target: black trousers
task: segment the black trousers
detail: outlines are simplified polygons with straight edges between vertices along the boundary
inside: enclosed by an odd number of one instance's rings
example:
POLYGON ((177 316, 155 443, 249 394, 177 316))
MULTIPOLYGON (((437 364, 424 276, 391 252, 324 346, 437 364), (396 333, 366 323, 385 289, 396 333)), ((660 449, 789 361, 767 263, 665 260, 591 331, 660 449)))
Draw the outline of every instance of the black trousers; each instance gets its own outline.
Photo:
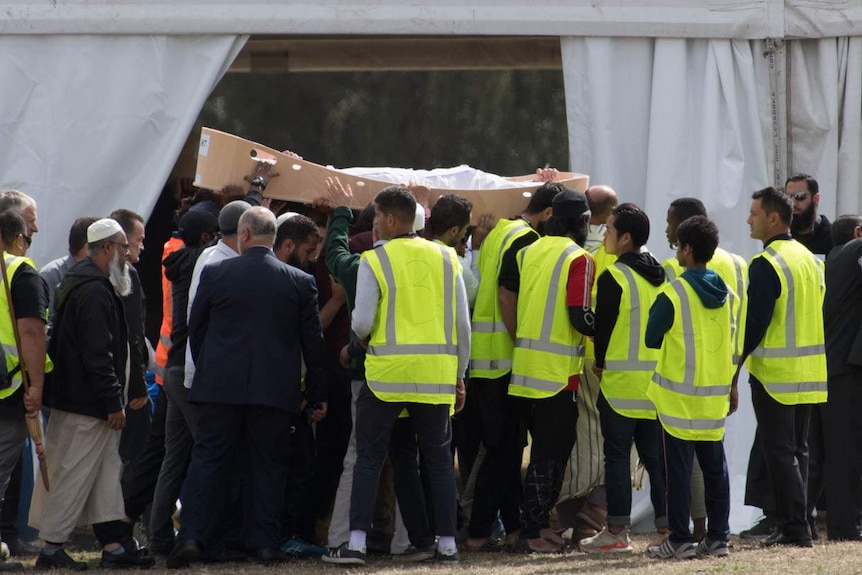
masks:
MULTIPOLYGON (((149 435, 141 450, 125 465, 121 479, 126 515, 134 521, 140 519, 146 508, 153 500, 155 490, 165 453, 165 427, 167 408, 167 398, 161 386, 156 399, 151 425, 146 425, 150 408, 149 403, 138 410, 127 410, 127 415, 138 421, 139 426, 149 428, 149 435)), ((130 447, 140 442, 128 439, 130 447)), ((127 429, 124 429, 122 438, 126 439, 127 429)))
POLYGON ((825 509, 825 494, 824 490, 826 482, 825 465, 827 454, 827 444, 825 440, 824 418, 825 404, 812 404, 811 409, 808 440, 809 454, 807 495, 807 512, 810 522, 813 518, 814 509, 825 509))
POLYGON ((758 425, 755 430, 752 447, 750 451, 749 460, 747 468, 744 504, 750 506, 760 508, 767 517, 775 518, 776 504, 771 482, 767 469, 762 444, 760 440, 760 426, 758 425))
POLYGON ((508 387, 511 373, 496 379, 471 378, 467 401, 477 405, 476 414, 480 421, 481 439, 486 449, 486 455, 477 473, 469 530, 469 538, 488 538, 499 512, 507 534, 517 532, 520 528, 520 509, 523 492, 521 481, 521 469, 524 443, 520 431, 520 417, 515 402, 508 395, 508 387))
POLYGON ((810 405, 783 405, 772 398, 757 379, 751 376, 752 401, 759 428, 758 435, 776 503, 776 519, 781 530, 786 536, 797 537, 810 534, 807 520, 808 436, 810 405))
POLYGON ((182 526, 177 539, 198 541, 205 546, 219 538, 213 529, 222 525, 227 504, 226 489, 236 450, 243 459, 243 536, 245 549, 253 550, 277 548, 280 544, 279 529, 284 498, 287 461, 285 446, 289 439, 289 413, 275 407, 201 403, 197 405, 199 418, 191 462, 183 488, 182 526))
POLYGON ((402 410, 407 409, 424 458, 432 488, 436 535, 454 537, 456 530, 456 515, 457 497, 451 449, 452 428, 448 405, 433 405, 414 403, 395 403, 382 401, 364 384, 358 395, 356 403, 356 440, 357 458, 351 495, 350 530, 371 531, 379 475, 390 446, 394 426, 402 410))
POLYGON ((352 428, 351 407, 352 400, 349 371, 336 369, 328 369, 329 383, 328 408, 326 418, 314 425, 314 431, 308 426, 309 471, 301 504, 296 533, 306 541, 315 541, 315 525, 317 521, 325 519, 330 512, 343 468, 343 462, 349 441, 352 428))
POLYGON ((827 501, 827 532, 829 539, 859 539, 862 510, 862 416, 862 367, 847 366, 847 371, 839 375, 829 375, 827 404, 823 405, 825 442, 833 448, 825 462, 827 501))
POLYGON ((453 417, 453 428, 454 446, 457 453, 459 468, 459 475, 462 489, 465 488, 479 452, 479 447, 482 442, 481 409, 478 395, 471 393, 472 381, 468 379, 465 383, 467 391, 467 396, 464 409, 453 417))
POLYGON ((520 417, 522 437, 525 441, 528 430, 532 438, 530 458, 525 482, 522 515, 522 537, 528 539, 540 538, 540 530, 549 527, 549 516, 559 496, 565 472, 565 467, 576 440, 577 411, 577 394, 573 391, 561 391, 550 398, 540 399, 513 398, 520 417))
POLYGON ((306 535, 298 533, 301 512, 309 485, 308 481, 310 476, 314 439, 313 433, 307 417, 290 415, 289 440, 286 446, 287 452, 288 470, 285 483, 285 495, 283 508, 281 516, 280 539, 283 542, 295 537, 301 537, 309 542, 314 539, 307 539, 306 535))
MULTIPOLYGON (((425 486, 421 480, 422 473, 415 429, 410 417, 397 419, 393 428, 389 451, 389 456, 393 472, 394 493, 399 506, 403 522, 411 544, 418 548, 429 547, 434 541, 434 534, 432 530, 427 503, 425 486)), ((433 501, 433 490, 429 495, 433 501)))
POLYGON ((663 449, 665 456, 668 524, 670 532, 669 539, 675 543, 695 541, 689 528, 691 503, 691 471, 695 456, 702 469, 705 488, 705 499, 708 522, 707 536, 713 541, 729 541, 730 531, 729 527, 730 497, 728 470, 722 441, 692 441, 679 439, 663 431, 663 449))

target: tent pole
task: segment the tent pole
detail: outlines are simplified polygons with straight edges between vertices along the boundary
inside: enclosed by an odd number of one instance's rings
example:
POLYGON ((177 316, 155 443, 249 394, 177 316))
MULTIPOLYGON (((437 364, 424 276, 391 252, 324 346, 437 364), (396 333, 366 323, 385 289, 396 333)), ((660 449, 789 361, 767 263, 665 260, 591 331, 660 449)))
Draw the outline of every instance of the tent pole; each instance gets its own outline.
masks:
POLYGON ((764 54, 768 61, 770 96, 770 111, 772 127, 772 144, 774 175, 773 181, 776 186, 783 186, 790 169, 789 160, 789 147, 791 143, 788 127, 788 119, 790 107, 790 94, 787 88, 789 75, 788 62, 786 55, 786 43, 783 39, 769 38, 766 42, 766 50, 764 54))

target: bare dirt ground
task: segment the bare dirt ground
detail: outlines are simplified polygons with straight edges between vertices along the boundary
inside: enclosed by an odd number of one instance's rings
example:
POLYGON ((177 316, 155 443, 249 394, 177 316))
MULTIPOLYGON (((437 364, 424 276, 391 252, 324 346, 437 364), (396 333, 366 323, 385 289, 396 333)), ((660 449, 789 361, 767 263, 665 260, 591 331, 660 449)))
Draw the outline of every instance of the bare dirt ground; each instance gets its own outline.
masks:
MULTIPOLYGON (((633 540, 634 554, 607 557, 589 555, 573 550, 561 555, 516 555, 504 553, 462 553, 459 566, 442 566, 431 563, 406 565, 393 563, 390 559, 371 557, 365 567, 347 567, 323 564, 320 560, 299 560, 277 567, 264 567, 249 563, 237 563, 217 566, 197 565, 183 572, 165 570, 163 561, 148 572, 153 575, 204 574, 214 573, 250 575, 265 575, 269 573, 281 573, 317 575, 372 573, 380 575, 417 575, 431 573, 455 572, 482 575, 528 575, 583 574, 598 575, 653 574, 669 575, 701 573, 774 574, 827 574, 831 575, 862 574, 862 544, 850 542, 834 543, 815 542, 813 549, 789 548, 776 548, 764 549, 754 542, 733 538, 730 556, 725 558, 699 559, 684 561, 662 561, 649 559, 645 554, 646 545, 655 538, 655 534, 634 536, 633 540)), ((89 560, 91 569, 98 569, 98 553, 83 554, 73 553, 77 558, 89 560)))

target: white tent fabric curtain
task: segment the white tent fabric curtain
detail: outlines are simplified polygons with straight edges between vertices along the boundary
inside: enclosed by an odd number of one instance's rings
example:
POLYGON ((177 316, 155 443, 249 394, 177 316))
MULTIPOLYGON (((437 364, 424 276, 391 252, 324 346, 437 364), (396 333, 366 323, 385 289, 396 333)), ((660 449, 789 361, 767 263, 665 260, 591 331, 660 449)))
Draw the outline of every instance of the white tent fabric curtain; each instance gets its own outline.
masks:
POLYGON ((103 216, 120 207, 149 215, 205 101, 248 38, 244 36, 170 36, 8 35, 0 37, 0 151, 0 188, 17 188, 33 196, 38 202, 40 231, 30 253, 39 265, 67 253, 68 229, 75 218, 88 215, 103 216))
POLYGON ((821 189, 820 210, 831 218, 843 214, 859 214, 862 210, 862 169, 860 143, 862 139, 862 38, 857 37, 791 41, 788 45, 790 101, 790 166, 792 171, 808 173, 816 177, 821 189))
MULTIPOLYGON (((587 38, 563 38, 561 42, 569 133, 571 169, 590 174, 592 184, 608 184, 615 188, 623 201, 635 202, 648 212, 652 225, 649 247, 660 261, 672 255, 664 235, 667 206, 673 199, 690 195, 701 199, 720 228, 723 248, 751 257, 759 247, 749 236, 746 221, 751 193, 770 184, 772 171, 769 76, 762 41, 726 40, 587 38)), ((740 384, 740 410, 728 419, 725 443, 731 479, 731 528, 736 532, 748 526, 757 511, 743 506, 746 468, 755 425, 747 383, 740 384)), ((635 494, 633 520, 648 520, 644 527, 651 528, 651 509, 647 490, 635 494)))

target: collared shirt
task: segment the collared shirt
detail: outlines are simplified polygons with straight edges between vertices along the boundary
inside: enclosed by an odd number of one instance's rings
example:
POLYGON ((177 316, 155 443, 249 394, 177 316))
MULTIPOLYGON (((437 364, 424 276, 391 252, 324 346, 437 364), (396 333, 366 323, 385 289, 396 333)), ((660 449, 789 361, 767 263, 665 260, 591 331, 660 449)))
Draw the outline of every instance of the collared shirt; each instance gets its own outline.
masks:
MULTIPOLYGON (((239 256, 240 255, 221 240, 220 239, 216 245, 208 247, 202 252, 195 265, 192 276, 189 291, 187 315, 190 311, 200 282, 200 279, 203 269, 208 265, 214 264, 224 260, 239 256)), ((195 371, 195 365, 192 358, 190 346, 186 346, 185 355, 184 380, 184 386, 189 389, 192 387, 195 371)))
POLYGON ((76 263, 71 255, 68 255, 54 260, 44 266, 39 270, 39 274, 47 285, 49 301, 49 306, 48 323, 53 324, 55 294, 56 290, 63 278, 71 267, 76 263))
POLYGON ((594 255, 603 242, 606 229, 606 224, 597 224, 599 225, 590 224, 588 234, 584 246, 587 251, 594 255))

